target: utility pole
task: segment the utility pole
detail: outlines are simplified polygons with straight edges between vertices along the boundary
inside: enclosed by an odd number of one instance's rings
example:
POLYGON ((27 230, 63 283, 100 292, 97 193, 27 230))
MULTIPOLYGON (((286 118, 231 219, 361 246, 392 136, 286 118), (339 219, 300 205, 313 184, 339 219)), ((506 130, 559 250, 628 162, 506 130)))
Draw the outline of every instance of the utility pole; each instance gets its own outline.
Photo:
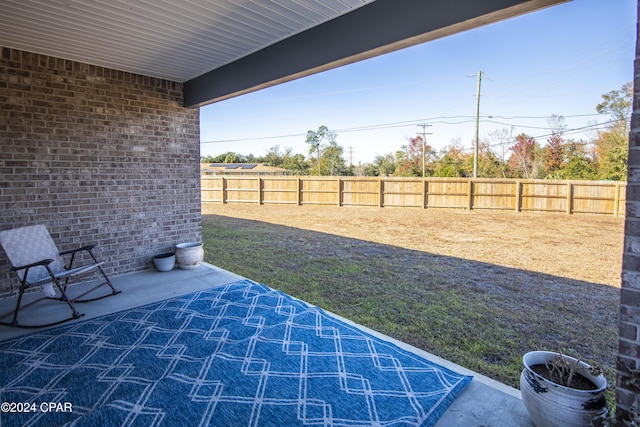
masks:
POLYGON ((350 161, 350 166, 354 165, 353 164, 353 146, 349 146, 349 150, 348 150, 350 161))
MULTIPOLYGON (((474 150, 473 178, 478 178, 478 158, 479 136, 479 119, 480 103, 481 87, 481 83, 484 72, 480 70, 477 74, 477 84, 476 103, 476 117, 474 150)), ((476 76, 476 75, 471 75, 470 77, 476 76)))
POLYGON ((430 127, 432 125, 424 124, 418 124, 417 127, 422 127, 422 133, 418 134, 422 136, 422 177, 425 178, 425 167, 426 169, 425 161, 426 153, 425 155, 426 147, 426 135, 431 135, 431 133, 426 133, 426 127, 430 127))

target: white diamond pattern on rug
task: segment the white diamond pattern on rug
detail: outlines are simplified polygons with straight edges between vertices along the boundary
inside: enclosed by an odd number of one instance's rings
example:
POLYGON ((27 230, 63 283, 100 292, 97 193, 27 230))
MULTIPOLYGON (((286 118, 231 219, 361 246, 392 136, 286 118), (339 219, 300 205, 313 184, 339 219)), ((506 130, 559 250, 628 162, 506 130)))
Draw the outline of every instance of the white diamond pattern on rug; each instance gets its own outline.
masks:
POLYGON ((343 426, 432 426, 472 378, 457 374, 343 322, 319 309, 262 285, 245 280, 228 285, 106 316, 62 326, 0 343, 0 358, 3 368, 0 378, 1 401, 19 402, 69 402, 74 406, 71 413, 0 414, 0 425, 107 425, 282 426, 305 425, 343 426))

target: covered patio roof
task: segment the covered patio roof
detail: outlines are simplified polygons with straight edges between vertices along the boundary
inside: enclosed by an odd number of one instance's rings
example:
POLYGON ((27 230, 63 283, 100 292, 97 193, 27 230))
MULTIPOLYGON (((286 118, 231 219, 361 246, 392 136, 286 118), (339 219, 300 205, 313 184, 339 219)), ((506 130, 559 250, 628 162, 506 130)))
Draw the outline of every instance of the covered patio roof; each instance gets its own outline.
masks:
POLYGON ((188 107, 199 106, 442 37, 567 1, 563 0, 328 0, 292 0, 270 1, 240 0, 157 1, 111 0, 80 1, 68 0, 5 0, 0 15, 0 46, 21 50, 142 75, 184 83, 184 104, 188 107))

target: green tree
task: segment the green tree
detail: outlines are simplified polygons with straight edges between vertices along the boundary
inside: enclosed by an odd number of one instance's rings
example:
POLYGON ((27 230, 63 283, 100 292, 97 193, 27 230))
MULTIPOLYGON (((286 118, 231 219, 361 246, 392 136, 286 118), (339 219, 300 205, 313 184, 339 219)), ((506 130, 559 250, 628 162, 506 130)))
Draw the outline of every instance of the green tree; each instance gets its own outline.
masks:
POLYGON ((315 153, 317 161, 316 164, 312 169, 311 172, 317 175, 321 175, 321 156, 322 144, 323 140, 328 139, 330 142, 335 137, 334 133, 330 131, 326 126, 323 125, 319 127, 317 131, 308 130, 305 142, 309 145, 309 155, 312 157, 315 153))
POLYGON ((250 158, 241 154, 236 153, 232 152, 227 152, 222 154, 214 156, 209 155, 205 157, 201 157, 201 162, 208 163, 241 163, 252 162, 253 156, 249 154, 250 158))
POLYGON ((603 101, 596 106, 596 111, 601 114, 610 114, 616 122, 623 123, 625 124, 625 128, 628 131, 633 102, 633 84, 629 82, 624 84, 623 84, 619 90, 614 90, 602 95, 603 101))
POLYGON ((309 146, 310 161, 312 165, 309 172, 314 175, 353 175, 353 170, 346 166, 346 162, 343 157, 343 148, 336 143, 337 134, 323 125, 316 131, 307 131, 306 142, 309 146), (312 160, 315 153, 316 158, 315 162, 312 160), (327 144, 322 144, 324 140, 327 144))
POLYGON ((238 158, 238 156, 234 153, 228 153, 224 160, 224 163, 239 163, 238 158))
POLYGON ((451 141, 453 142, 442 151, 442 155, 435 169, 435 176, 442 177, 469 177, 473 176, 473 154, 470 152, 466 152, 462 144, 459 139, 451 141))
POLYGON ((632 109, 633 95, 633 86, 630 82, 622 85, 619 90, 614 90, 602 95, 603 102, 597 105, 596 109, 600 114, 610 114, 615 122, 609 125, 606 130, 599 132, 595 141, 596 149, 596 158, 598 166, 598 178, 609 180, 624 180, 627 176, 628 154, 630 123, 630 117, 632 109))
POLYGON ((278 144, 268 149, 267 153, 264 157, 258 158, 258 162, 264 163, 271 166, 284 168, 290 171, 294 175, 308 175, 309 171, 309 165, 303 154, 293 154, 293 149, 287 146, 283 151, 278 144))
POLYGON ((513 135, 514 127, 509 128, 504 128, 499 130, 495 130, 489 133, 489 141, 487 144, 497 161, 500 169, 492 175, 482 175, 485 176, 506 178, 512 175, 511 174, 507 161, 507 154, 509 151, 509 145, 514 139, 513 135))
POLYGON ((596 141, 596 150, 599 170, 598 177, 605 180, 625 180, 627 177, 628 153, 628 134, 626 126, 623 122, 619 122, 604 131, 598 132, 598 137, 596 141))
POLYGON ((305 158, 304 154, 291 154, 289 151, 284 160, 282 167, 291 171, 295 175, 309 175, 309 165, 305 158))
POLYGON ((287 151, 282 152, 279 145, 274 145, 276 146, 270 147, 267 151, 267 153, 264 157, 257 159, 262 163, 275 167, 282 167, 287 151))
POLYGON ((393 154, 389 153, 385 155, 376 155, 374 159, 373 163, 367 165, 365 169, 365 176, 390 176, 394 174, 396 170, 396 160, 393 154))
POLYGON ((364 176, 370 176, 374 177, 376 176, 380 176, 380 172, 378 168, 377 168, 375 164, 375 160, 374 158, 374 163, 366 163, 360 167, 364 168, 362 170, 363 177, 364 176))
POLYGON ((495 178, 504 177, 505 164, 491 149, 488 143, 480 141, 478 153, 478 173, 480 177, 495 178))
POLYGON ((565 159, 561 168, 552 175, 549 176, 550 178, 576 180, 589 180, 596 179, 597 175, 597 168, 588 149, 588 142, 569 140, 564 143, 563 148, 565 155, 565 159))
POLYGON ((345 160, 342 156, 344 151, 342 147, 338 145, 335 140, 330 140, 326 147, 323 150, 320 162, 321 167, 320 171, 320 175, 338 176, 351 175, 350 171, 346 164, 345 160))

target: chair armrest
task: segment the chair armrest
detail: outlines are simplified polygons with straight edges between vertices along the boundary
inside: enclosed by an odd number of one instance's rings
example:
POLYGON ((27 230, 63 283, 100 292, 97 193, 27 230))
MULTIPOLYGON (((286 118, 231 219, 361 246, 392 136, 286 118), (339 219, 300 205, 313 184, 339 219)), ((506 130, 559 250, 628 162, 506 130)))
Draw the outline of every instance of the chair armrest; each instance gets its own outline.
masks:
POLYGON ((31 268, 37 266, 45 266, 49 264, 55 260, 52 259, 45 259, 34 263, 23 266, 12 267, 10 271, 16 271, 31 268))
POLYGON ((97 245, 93 244, 90 244, 92 245, 88 245, 78 248, 69 250, 61 252, 60 251, 60 255, 63 255, 76 253, 82 251, 91 251, 97 245))

